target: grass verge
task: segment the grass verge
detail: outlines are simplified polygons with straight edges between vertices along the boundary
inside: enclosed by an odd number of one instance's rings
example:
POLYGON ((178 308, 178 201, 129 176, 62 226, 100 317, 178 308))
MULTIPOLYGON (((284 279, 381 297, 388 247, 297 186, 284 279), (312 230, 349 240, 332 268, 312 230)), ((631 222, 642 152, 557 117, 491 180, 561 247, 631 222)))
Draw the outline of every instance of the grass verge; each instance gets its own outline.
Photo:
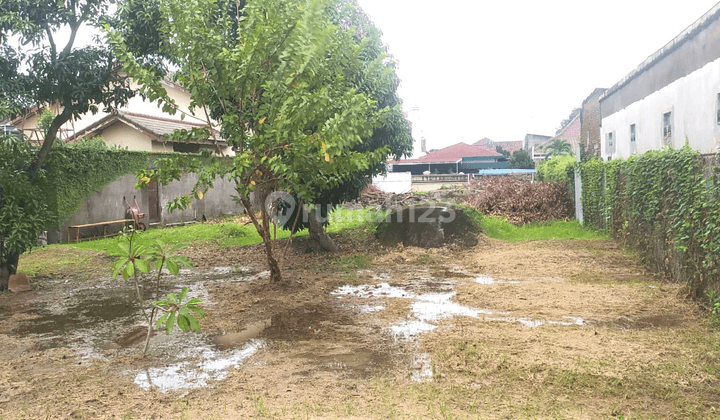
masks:
POLYGON ((512 241, 555 239, 605 239, 609 237, 604 233, 588 229, 579 224, 576 220, 568 221, 555 221, 547 223, 534 223, 522 226, 515 226, 503 218, 491 216, 486 216, 481 219, 480 224, 483 232, 488 236, 497 239, 512 241))

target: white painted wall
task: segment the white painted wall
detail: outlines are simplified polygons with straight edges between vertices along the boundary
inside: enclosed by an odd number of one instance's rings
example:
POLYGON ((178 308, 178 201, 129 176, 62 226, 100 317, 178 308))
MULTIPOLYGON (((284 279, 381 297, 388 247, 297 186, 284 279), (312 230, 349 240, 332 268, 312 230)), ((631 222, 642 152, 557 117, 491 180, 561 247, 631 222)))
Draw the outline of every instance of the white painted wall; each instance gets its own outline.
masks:
POLYGON ((372 184, 384 192, 389 193, 400 194, 410 192, 412 188, 412 177, 411 172, 389 172, 385 175, 373 177, 372 184))
POLYGON ((630 124, 636 124, 636 152, 640 154, 650 150, 656 150, 663 147, 662 121, 664 112, 673 111, 673 130, 672 143, 675 148, 683 147, 686 136, 691 147, 703 153, 716 153, 720 144, 720 127, 717 123, 717 97, 720 92, 720 58, 619 111, 602 119, 601 133, 602 137, 601 150, 603 159, 630 156, 630 124), (615 132, 616 152, 609 155, 606 150, 606 140, 608 132, 615 132))

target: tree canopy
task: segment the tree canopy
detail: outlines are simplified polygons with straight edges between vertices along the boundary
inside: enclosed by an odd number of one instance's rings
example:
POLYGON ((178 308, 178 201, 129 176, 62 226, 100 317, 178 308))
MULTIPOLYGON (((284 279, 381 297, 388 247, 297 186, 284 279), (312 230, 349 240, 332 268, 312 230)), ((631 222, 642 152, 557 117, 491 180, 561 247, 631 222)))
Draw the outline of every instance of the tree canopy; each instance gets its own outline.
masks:
MULTIPOLYGON (((277 201, 271 191, 284 191, 295 194, 302 202, 313 203, 322 191, 339 186, 357 172, 365 171, 383 161, 390 150, 387 146, 366 151, 361 145, 374 131, 397 116, 396 109, 388 106, 378 107, 378 101, 360 87, 364 85, 358 78, 388 74, 381 55, 365 60, 364 42, 357 43, 352 30, 346 30, 333 23, 326 12, 329 2, 321 0, 252 0, 245 3, 203 0, 189 3, 179 0, 158 0, 159 12, 160 54, 179 70, 174 75, 175 80, 191 92, 191 110, 207 118, 210 133, 217 126, 220 134, 237 152, 230 160, 208 155, 172 157, 158 161, 156 169, 141 174, 140 186, 146 185, 152 178, 166 184, 184 172, 198 172, 199 180, 191 192, 175 199, 169 207, 182 208, 188 206, 193 198, 200 199, 218 176, 235 180, 239 201, 250 211, 252 193, 260 204, 277 201)), ((120 31, 110 31, 109 39, 125 70, 142 84, 141 92, 161 103, 170 113, 177 107, 159 82, 158 74, 134 52, 120 31)), ((272 209, 262 204, 260 219, 248 212, 264 242, 273 281, 282 281, 281 267, 276 258, 270 231, 272 209)))
POLYGON ((548 152, 548 157, 560 156, 565 155, 572 155, 572 147, 570 143, 563 139, 554 138, 550 142, 546 149, 548 152))
POLYGON ((521 149, 513 152, 509 160, 509 167, 512 169, 535 169, 535 164, 529 152, 523 149, 521 149))
POLYGON ((104 0, 41 1, 35 0, 3 0, 0 4, 0 121, 24 115, 31 110, 38 112, 48 105, 58 105, 61 111, 48 121, 41 147, 37 149, 11 144, 4 138, 2 150, 4 166, 0 172, 0 185, 4 191, 5 205, 0 208, 0 290, 4 288, 8 274, 13 274, 16 268, 19 254, 33 246, 40 232, 47 228, 44 206, 32 204, 45 199, 36 187, 43 176, 42 169, 47 159, 59 129, 72 118, 87 113, 123 105, 133 94, 126 80, 118 71, 109 49, 98 42, 84 46, 76 45, 77 35, 83 25, 97 27, 106 17, 110 1, 104 0), (57 35, 60 30, 67 31, 67 41, 62 45, 57 42, 65 38, 57 35))

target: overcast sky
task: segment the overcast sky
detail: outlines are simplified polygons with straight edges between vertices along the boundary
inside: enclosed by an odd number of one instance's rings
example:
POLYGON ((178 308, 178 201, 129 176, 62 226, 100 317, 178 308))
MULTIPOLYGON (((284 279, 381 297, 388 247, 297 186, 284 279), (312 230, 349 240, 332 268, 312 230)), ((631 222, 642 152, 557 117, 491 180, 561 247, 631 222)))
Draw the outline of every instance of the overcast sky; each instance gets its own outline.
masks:
POLYGON ((421 125, 429 148, 440 148, 462 141, 470 143, 485 137, 498 141, 522 140, 527 133, 553 135, 560 122, 597 87, 609 88, 714 6, 717 0, 654 1, 642 0, 605 0, 601 2, 570 0, 521 1, 449 0, 434 2, 411 0, 358 0, 360 5, 382 31, 384 41, 399 64, 400 92, 407 110, 414 106, 419 106, 421 125))

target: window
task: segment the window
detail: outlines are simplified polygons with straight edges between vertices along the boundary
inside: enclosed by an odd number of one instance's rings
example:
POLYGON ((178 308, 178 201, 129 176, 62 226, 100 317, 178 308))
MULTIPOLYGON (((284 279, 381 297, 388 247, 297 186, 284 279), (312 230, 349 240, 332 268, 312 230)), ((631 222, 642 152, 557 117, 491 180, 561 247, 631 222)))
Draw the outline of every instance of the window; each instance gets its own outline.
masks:
POLYGON ((606 153, 609 155, 615 153, 615 132, 611 132, 606 134, 606 153))
POLYGON ((663 138, 664 144, 670 144, 672 141, 672 112, 668 112, 663 115, 663 138))
POLYGON ((630 153, 634 153, 637 151, 636 138, 636 125, 631 123, 630 128, 630 153))

